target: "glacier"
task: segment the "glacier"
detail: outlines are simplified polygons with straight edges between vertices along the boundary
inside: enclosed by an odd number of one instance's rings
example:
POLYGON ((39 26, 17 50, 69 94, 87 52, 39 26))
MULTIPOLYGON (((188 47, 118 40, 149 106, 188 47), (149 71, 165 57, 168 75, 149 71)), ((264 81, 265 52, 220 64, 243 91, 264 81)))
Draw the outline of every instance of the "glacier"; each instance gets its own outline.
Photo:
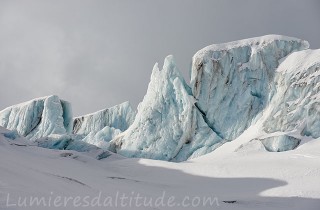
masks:
POLYGON ((10 130, 15 130, 20 135, 26 137, 31 140, 35 140, 42 137, 48 136, 52 134, 64 134, 71 133, 72 129, 72 110, 71 105, 66 101, 62 100, 57 96, 53 95, 48 97, 39 98, 23 103, 9 107, 1 111, 0 112, 0 126, 1 126, 10 130))
POLYGON ((77 139, 98 146, 102 148, 109 148, 109 141, 111 140, 124 131, 131 125, 134 119, 136 114, 135 110, 131 106, 128 101, 110 108, 104 109, 94 113, 81 116, 74 118, 73 129, 73 134, 77 134, 77 139))
POLYGON ((266 151, 279 152, 295 149, 305 137, 320 138, 320 100, 319 89, 320 50, 309 50, 309 42, 300 39, 277 35, 269 35, 227 43, 211 45, 200 50, 193 56, 192 61, 190 80, 189 86, 178 69, 173 56, 166 56, 161 70, 157 63, 154 65, 146 94, 136 112, 128 102, 90 114, 73 118, 71 105, 57 96, 50 96, 37 99, 7 108, 0 112, 0 125, 14 132, 7 134, 8 138, 14 138, 18 135, 24 136, 33 141, 38 142, 39 146, 57 149, 73 149, 79 151, 91 145, 111 151, 127 157, 156 159, 180 162, 210 153, 225 143, 235 140, 242 134, 250 129, 258 129, 257 135, 248 140, 252 148, 264 147, 266 151))

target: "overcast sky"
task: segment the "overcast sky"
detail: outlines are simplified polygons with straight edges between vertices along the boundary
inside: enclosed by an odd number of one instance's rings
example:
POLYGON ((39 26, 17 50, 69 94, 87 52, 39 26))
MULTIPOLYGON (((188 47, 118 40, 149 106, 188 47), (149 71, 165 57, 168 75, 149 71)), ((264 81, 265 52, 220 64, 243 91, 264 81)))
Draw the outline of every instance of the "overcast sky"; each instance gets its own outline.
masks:
POLYGON ((219 0, 102 0, 54 0, 50 1, 42 0, 35 1, 31 0, 0 0, 0 109, 37 97, 55 94, 72 103, 75 116, 92 112, 115 105, 128 100, 135 106, 141 101, 146 91, 153 65, 157 61, 162 67, 163 60, 168 54, 173 54, 179 67, 188 81, 191 58, 196 51, 210 44, 225 42, 269 34, 280 34, 304 39, 310 42, 312 48, 320 48, 320 0, 314 0, 219 0))

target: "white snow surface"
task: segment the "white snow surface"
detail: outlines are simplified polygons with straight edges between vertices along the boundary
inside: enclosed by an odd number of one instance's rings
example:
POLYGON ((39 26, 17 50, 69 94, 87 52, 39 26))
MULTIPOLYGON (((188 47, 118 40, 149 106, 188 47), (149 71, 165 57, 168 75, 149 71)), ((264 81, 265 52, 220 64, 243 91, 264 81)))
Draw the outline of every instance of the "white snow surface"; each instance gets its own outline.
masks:
POLYGON ((205 47, 197 52, 194 56, 195 57, 203 57, 208 53, 214 51, 226 51, 231 49, 245 47, 245 46, 249 46, 256 51, 262 50, 264 48, 268 45, 278 41, 285 42, 294 42, 301 43, 301 47, 306 49, 310 47, 310 45, 307 41, 292 37, 290 37, 282 35, 281 35, 272 34, 268 35, 257 37, 250 38, 224 43, 213 44, 205 47))
POLYGON ((237 150, 239 146, 255 136, 255 132, 250 132, 236 140, 223 145, 210 154, 186 162, 178 163, 144 159, 106 159, 98 160, 83 153, 72 151, 51 150, 25 144, 29 142, 23 138, 13 139, 4 137, 3 133, 7 133, 7 130, 0 128, 0 209, 121 209, 198 209, 245 210, 252 209, 269 210, 273 209, 282 210, 299 210, 303 209, 318 210, 320 205, 320 185, 319 181, 320 171, 320 139, 310 140, 304 140, 304 144, 295 150, 279 153, 271 153, 251 143, 250 148, 248 145, 237 150), (17 206, 19 198, 29 200, 35 197, 44 198, 48 206, 51 197, 51 207, 45 206, 41 202, 39 206, 31 205, 29 201, 26 206, 21 207, 17 206), (140 202, 136 205, 134 198, 138 194, 144 199, 152 199, 151 204, 140 202), (65 208, 59 201, 54 208, 53 200, 60 196, 62 200, 69 199, 65 208), (212 204, 201 202, 207 198, 217 198, 212 204), (128 196, 121 207, 120 196, 128 196), (173 196, 173 201, 168 203, 169 198, 173 196), (106 202, 104 207, 104 200, 111 200, 111 203, 106 202), (224 201, 235 201, 235 203, 225 203, 224 201), (134 199, 130 206, 129 198, 134 199), (73 205, 78 196, 80 200, 73 205), (161 201, 162 197, 164 201, 155 203, 157 199, 161 201), (101 207, 97 206, 97 199, 101 207), (193 200, 196 205, 191 205, 193 200), (86 201, 90 202, 88 207, 86 201))

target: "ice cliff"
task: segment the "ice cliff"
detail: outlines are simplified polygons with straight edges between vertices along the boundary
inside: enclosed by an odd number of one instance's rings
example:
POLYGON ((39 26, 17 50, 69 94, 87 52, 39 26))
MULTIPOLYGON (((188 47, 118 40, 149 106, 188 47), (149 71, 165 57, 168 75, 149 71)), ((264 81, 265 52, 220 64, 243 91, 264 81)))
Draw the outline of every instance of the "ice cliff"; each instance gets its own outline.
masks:
POLYGON ((138 112, 134 122, 126 131, 111 142, 111 149, 116 152, 127 157, 138 157, 167 160, 184 160, 191 156, 197 149, 204 147, 206 143, 208 147, 212 146, 213 142, 221 140, 206 124, 201 118, 201 114, 194 106, 194 99, 192 95, 190 87, 186 83, 176 66, 175 62, 172 56, 168 56, 165 60, 162 70, 159 69, 158 64, 154 66, 147 92, 143 100, 138 107, 138 112), (206 141, 210 140, 210 144, 206 141))
POLYGON ((300 130, 302 135, 312 136, 312 137, 316 138, 320 137, 320 120, 319 122, 320 113, 320 50, 303 50, 305 51, 295 52, 288 56, 281 64, 277 70, 275 81, 275 88, 271 102, 267 110, 268 116, 265 120, 264 127, 266 132, 270 133, 270 132, 300 130))
MULTIPOLYGON (((289 150, 297 146, 297 141, 293 141, 290 135, 297 137, 308 136, 315 138, 320 137, 320 54, 320 50, 303 50, 303 51, 292 53, 282 62, 276 72, 275 81, 275 88, 271 93, 272 98, 270 103, 267 108, 263 111, 264 115, 261 119, 264 132, 269 133, 284 133, 289 135, 282 136, 282 142, 286 142, 277 147, 273 146, 271 151, 278 151, 289 150)), ((274 144, 272 140, 268 140, 266 144, 274 144)))
POLYGON ((212 45, 205 48, 196 53, 193 58, 191 76, 191 85, 193 94, 197 101, 196 105, 201 110, 208 125, 223 139, 230 141, 239 136, 245 129, 251 125, 270 100, 270 93, 274 88, 274 76, 281 59, 293 52, 306 49, 310 46, 306 41, 277 35, 270 35, 256 38, 247 39, 229 43, 212 45))
POLYGON ((77 134, 77 138, 88 143, 93 144, 102 148, 108 148, 109 146, 108 142, 116 136, 127 129, 132 123, 135 117, 136 113, 132 108, 129 102, 124 102, 122 104, 90 114, 74 118, 73 130, 73 134, 77 134))
MULTIPOLYGON (((1 111, 0 112, 0 126, 17 132, 17 134, 25 137, 30 140, 35 141, 41 138, 49 137, 52 141, 67 142, 75 140, 81 140, 88 143, 93 144, 102 148, 108 148, 109 146, 108 142, 129 127, 133 121, 136 113, 131 107, 128 101, 116 106, 83 116, 78 117, 73 119, 72 111, 70 103, 60 99, 57 95, 56 95, 34 99, 30 101, 9 107, 1 111)), ((48 146, 51 144, 43 144, 48 146)))
POLYGON ((58 96, 53 95, 51 96, 36 99, 23 103, 9 107, 0 112, 0 125, 8 129, 17 131, 19 135, 26 137, 31 140, 34 140, 38 138, 48 136, 51 134, 64 134, 72 132, 72 112, 71 105, 67 102, 58 98, 58 96))

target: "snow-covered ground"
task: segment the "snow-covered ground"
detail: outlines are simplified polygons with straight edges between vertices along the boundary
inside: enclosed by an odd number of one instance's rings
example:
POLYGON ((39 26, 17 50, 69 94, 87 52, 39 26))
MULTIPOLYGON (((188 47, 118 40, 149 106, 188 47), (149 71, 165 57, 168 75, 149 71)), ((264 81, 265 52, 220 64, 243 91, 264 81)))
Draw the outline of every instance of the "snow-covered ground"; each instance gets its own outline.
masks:
POLYGON ((142 159, 126 159, 114 156, 99 161, 81 152, 52 150, 37 147, 22 138, 13 138, 7 130, 0 128, 0 209, 164 209, 263 209, 318 210, 320 206, 320 140, 306 140, 295 150, 279 153, 273 153, 265 151, 259 142, 246 143, 249 135, 256 135, 253 128, 233 142, 225 144, 212 153, 190 161, 179 163, 142 159), (39 198, 40 205, 29 203, 39 198))

